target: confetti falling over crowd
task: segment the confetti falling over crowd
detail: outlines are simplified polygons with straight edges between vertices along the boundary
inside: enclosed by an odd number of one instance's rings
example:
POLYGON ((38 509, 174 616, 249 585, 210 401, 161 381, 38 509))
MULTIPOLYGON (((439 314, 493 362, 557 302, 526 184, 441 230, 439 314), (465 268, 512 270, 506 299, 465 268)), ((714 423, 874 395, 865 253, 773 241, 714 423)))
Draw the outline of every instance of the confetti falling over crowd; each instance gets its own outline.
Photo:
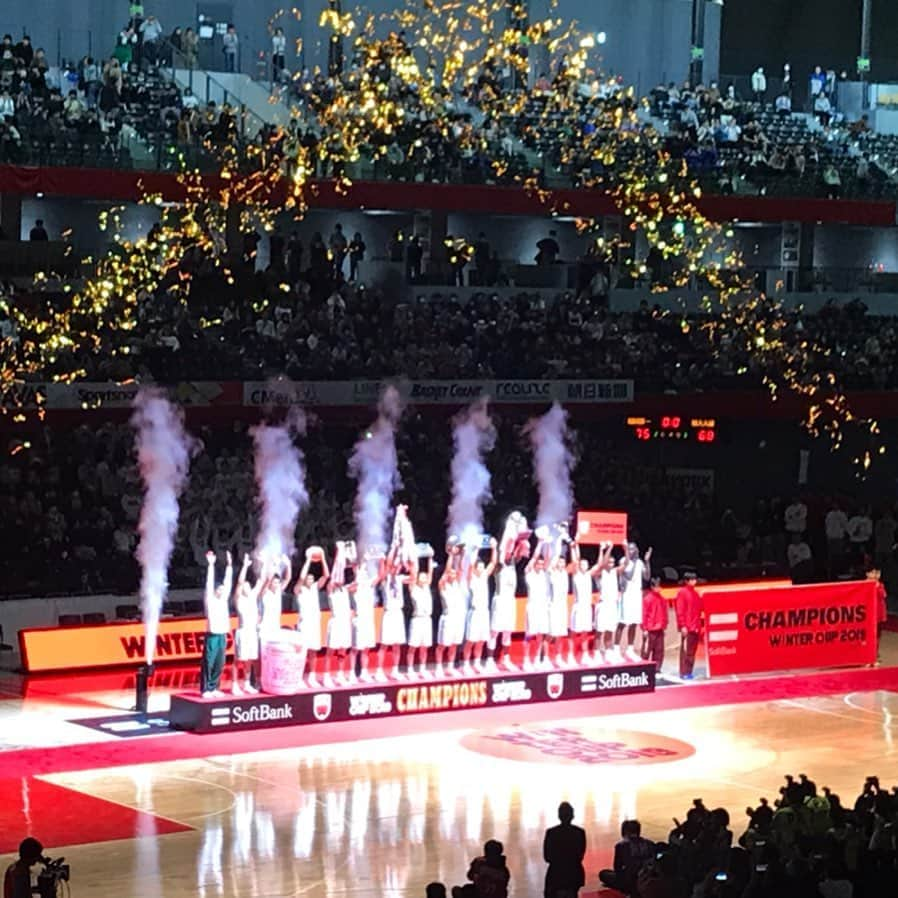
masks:
MULTIPOLYGON (((601 220, 580 220, 578 227, 589 238, 595 258, 628 268, 635 277, 645 272, 649 255, 662 260, 664 276, 653 289, 676 291, 687 287, 706 292, 704 330, 714 353, 746 352, 762 367, 772 400, 786 389, 806 399, 805 427, 839 447, 849 426, 865 433, 866 448, 855 460, 863 470, 882 449, 876 421, 856 418, 827 360, 828 350, 797 331, 779 299, 753 290, 726 226, 707 220, 696 207, 702 193, 682 161, 671 158, 632 89, 600 74, 600 59, 591 37, 579 37, 576 24, 554 16, 533 23, 522 8, 510 8, 506 0, 437 3, 409 1, 385 17, 327 9, 319 19, 333 50, 349 43, 348 65, 312 75, 316 85, 294 85, 305 101, 294 116, 313 125, 320 137, 314 143, 292 140, 286 130, 275 130, 264 140, 216 142, 220 174, 211 178, 182 172, 183 202, 171 207, 151 195, 143 200, 160 206, 161 220, 146 237, 128 241, 122 236, 120 210, 110 212, 101 223, 113 237, 113 250, 93 263, 93 274, 61 304, 8 308, 15 334, 0 347, 0 405, 4 414, 23 419, 16 388, 26 379, 74 381, 84 377, 84 354, 128 352, 116 339, 116 333, 136 328, 141 300, 154 294, 173 304, 188 304, 195 272, 212 265, 228 276, 227 232, 233 228, 270 230, 282 209, 301 219, 317 174, 333 177, 342 192, 353 189, 346 167, 360 159, 387 159, 397 144, 406 163, 421 165, 435 137, 460 151, 487 155, 497 179, 508 175, 506 156, 494 152, 497 133, 534 147, 549 138, 555 146, 556 161, 574 170, 581 188, 610 194, 626 224, 624 238, 605 236, 601 220), (536 58, 553 74, 531 86, 536 58), (637 253, 637 234, 642 236, 643 255, 637 253)), ((534 172, 514 176, 523 188, 538 196, 551 216, 568 214, 534 172)))

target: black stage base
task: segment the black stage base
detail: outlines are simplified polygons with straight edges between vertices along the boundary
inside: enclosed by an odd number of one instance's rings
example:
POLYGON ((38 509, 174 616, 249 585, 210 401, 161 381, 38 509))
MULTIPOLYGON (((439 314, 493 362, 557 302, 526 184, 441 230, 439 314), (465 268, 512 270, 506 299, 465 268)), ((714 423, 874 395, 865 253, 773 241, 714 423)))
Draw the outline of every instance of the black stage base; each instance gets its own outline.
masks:
POLYGON ((340 687, 328 690, 309 691, 289 696, 260 695, 206 700, 196 694, 172 694, 169 717, 171 727, 196 733, 227 732, 277 726, 291 726, 372 718, 400 717, 415 714, 509 705, 542 703, 605 696, 651 692, 655 687, 655 668, 653 664, 637 663, 611 667, 569 669, 540 672, 507 672, 441 680, 411 680, 340 687))

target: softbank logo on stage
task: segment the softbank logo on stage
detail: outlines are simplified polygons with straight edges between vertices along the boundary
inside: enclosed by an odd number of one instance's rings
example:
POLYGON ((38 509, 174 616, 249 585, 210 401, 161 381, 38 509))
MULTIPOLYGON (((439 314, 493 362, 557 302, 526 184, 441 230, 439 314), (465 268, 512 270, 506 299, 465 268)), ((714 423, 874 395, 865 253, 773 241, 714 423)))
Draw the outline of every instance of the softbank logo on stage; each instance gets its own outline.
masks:
POLYGON ((648 675, 644 672, 637 675, 626 672, 618 672, 614 674, 583 674, 580 679, 580 692, 585 693, 624 688, 648 687, 650 685, 648 675))
POLYGON ((254 704, 248 707, 234 706, 224 706, 211 708, 211 726, 224 726, 232 724, 259 723, 280 720, 293 720, 293 707, 286 702, 278 707, 267 703, 254 704))
MULTIPOLYGON (((644 671, 638 674, 633 674, 626 671, 621 671, 613 674, 600 673, 597 677, 594 689, 598 692, 615 689, 626 689, 642 687, 648 687, 650 683, 648 673, 644 671)), ((592 691, 587 689, 585 682, 582 691, 592 691)))
POLYGON ((737 651, 736 643, 739 636, 739 630, 736 626, 739 622, 739 614, 735 612, 729 612, 723 613, 709 613, 707 637, 709 655, 735 655, 737 651))

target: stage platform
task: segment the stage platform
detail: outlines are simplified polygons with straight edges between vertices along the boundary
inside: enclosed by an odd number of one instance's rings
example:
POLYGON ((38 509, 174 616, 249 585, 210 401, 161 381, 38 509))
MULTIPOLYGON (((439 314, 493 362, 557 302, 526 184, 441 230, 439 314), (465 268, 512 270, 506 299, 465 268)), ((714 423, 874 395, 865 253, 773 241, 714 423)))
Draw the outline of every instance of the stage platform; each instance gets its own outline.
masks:
POLYGON ((198 733, 226 732, 267 727, 308 725, 375 718, 404 718, 425 713, 459 711, 500 706, 539 704, 594 697, 598 698, 652 692, 655 687, 655 665, 650 663, 625 663, 620 665, 540 670, 536 672, 515 672, 501 671, 437 679, 424 677, 393 679, 385 683, 361 683, 327 689, 308 689, 294 695, 282 696, 264 694, 206 699, 197 693, 172 694, 169 719, 172 728, 198 733))

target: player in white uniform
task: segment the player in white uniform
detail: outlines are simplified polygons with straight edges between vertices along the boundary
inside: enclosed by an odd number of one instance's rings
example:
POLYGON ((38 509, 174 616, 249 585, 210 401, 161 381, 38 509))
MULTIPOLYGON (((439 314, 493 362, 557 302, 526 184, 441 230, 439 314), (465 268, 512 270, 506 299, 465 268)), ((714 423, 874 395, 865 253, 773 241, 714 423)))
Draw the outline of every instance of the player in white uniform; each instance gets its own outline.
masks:
POLYGON ((349 586, 355 608, 355 614, 353 618, 353 638, 350 665, 350 671, 355 672, 357 657, 359 669, 358 679, 362 682, 370 682, 374 679, 369 670, 370 654, 377 644, 375 618, 375 608, 377 601, 377 588, 383 579, 385 571, 385 563, 382 557, 376 562, 376 570, 372 572, 375 563, 374 559, 363 560, 356 565, 354 582, 349 586))
MULTIPOLYGON (((465 638, 462 656, 464 675, 469 676, 483 671, 482 661, 484 648, 491 635, 489 584, 497 563, 497 541, 491 537, 490 542, 491 555, 487 564, 478 559, 470 568, 469 579, 470 604, 467 612, 465 638)), ((490 658, 494 670, 496 663, 490 658)))
POLYGON ((407 637, 404 614, 403 569, 406 563, 396 561, 395 555, 391 552, 386 561, 386 574, 383 582, 384 610, 381 622, 381 636, 378 651, 378 665, 374 680, 385 683, 387 679, 384 669, 387 650, 391 652, 392 658, 391 676, 396 679, 404 679, 400 669, 402 648, 407 642, 407 637))
POLYGON ((550 592, 549 605, 549 644, 547 655, 554 665, 559 667, 563 665, 570 654, 568 597, 570 589, 570 581, 569 566, 563 555, 560 554, 553 559, 549 573, 550 592))
POLYGON ((518 577, 516 563, 529 555, 529 542, 530 532, 525 516, 516 511, 510 514, 506 520, 499 546, 500 564, 491 612, 491 647, 494 651, 493 664, 508 670, 518 669, 511 659, 512 634, 516 630, 517 612, 516 598, 518 577))
POLYGON ((432 618, 433 604, 432 587, 433 557, 427 557, 424 569, 419 569, 414 580, 408 579, 410 594, 413 610, 409 627, 407 669, 410 676, 416 676, 429 679, 431 675, 427 668, 427 653, 433 642, 433 625, 432 618))
POLYGON ((320 547, 314 546, 306 550, 304 563, 294 588, 294 592, 298 614, 297 629, 304 656, 301 662, 306 684, 311 688, 318 688, 318 658, 321 647, 321 620, 320 591, 327 584, 330 574, 324 551, 320 547), (311 563, 318 561, 321 565, 321 574, 317 577, 310 572, 311 563))
POLYGON ((447 674, 451 676, 460 676, 461 672, 454 666, 458 647, 464 641, 465 622, 465 600, 459 569, 449 560, 439 583, 439 587, 442 611, 439 621, 437 646, 435 652, 435 675, 439 678, 444 678, 447 674))
POLYGON ((549 582, 545 554, 548 547, 541 543, 537 547, 526 568, 527 599, 523 670, 529 671, 545 666, 546 662, 542 655, 545 641, 550 631, 549 608, 549 582))
POLYGON ((265 581, 260 596, 260 607, 259 638, 262 645, 279 637, 281 628, 282 598, 285 583, 289 583, 292 576, 292 570, 290 561, 285 554, 278 562, 270 563, 263 563, 263 572, 262 577, 265 581))
POLYGON ((235 634, 235 641, 232 680, 232 690, 234 695, 258 693, 259 673, 259 595, 264 584, 263 576, 258 578, 254 587, 249 584, 247 577, 251 564, 251 556, 247 553, 244 558, 235 591, 235 602, 238 619, 238 628, 235 634))
POLYGON ((224 696, 219 686, 226 656, 227 638, 231 631, 229 605, 233 580, 232 557, 230 551, 226 552, 227 565, 224 580, 219 586, 215 587, 215 552, 210 550, 206 553, 207 573, 204 595, 204 607, 206 618, 206 628, 200 672, 201 693, 203 698, 218 698, 224 696))
POLYGON ((575 542, 572 546, 572 576, 574 600, 571 612, 570 626, 571 636, 571 654, 568 661, 574 662, 574 651, 577 655, 577 663, 585 667, 593 661, 590 652, 590 643, 592 639, 594 615, 593 602, 593 589, 594 577, 598 574, 600 567, 599 561, 590 568, 588 561, 580 556, 580 545, 575 542))
POLYGON ((352 612, 349 592, 345 584, 334 582, 333 577, 328 585, 328 603, 331 614, 327 630, 327 642, 325 686, 331 686, 331 677, 335 677, 337 685, 346 685, 350 679, 349 662, 352 643, 352 612))
POLYGON ((283 609, 283 594, 285 587, 292 580, 292 566, 288 557, 284 555, 272 565, 267 565, 269 572, 267 579, 261 591, 260 601, 261 611, 259 625, 260 652, 266 643, 279 640, 281 632, 281 617, 283 609))
POLYGON ((517 568, 512 558, 498 566, 497 587, 493 597, 491 616, 491 638, 495 647, 494 657, 487 662, 488 669, 494 669, 498 666, 510 671, 518 669, 511 659, 510 651, 513 633, 516 626, 516 612, 517 568))
POLYGON ((643 659, 636 645, 637 628, 642 622, 644 585, 650 581, 652 548, 648 549, 641 560, 637 543, 629 542, 626 548, 624 563, 621 573, 622 594, 621 601, 621 615, 616 634, 616 652, 628 660, 639 662, 643 659), (622 651, 622 639, 625 627, 627 631, 627 648, 622 651))
POLYGON ((613 557, 611 544, 605 543, 600 548, 599 564, 600 568, 599 587, 599 600, 596 606, 596 616, 595 627, 597 635, 597 652, 602 663, 611 664, 619 663, 623 660, 616 651, 614 644, 614 638, 620 618, 620 590, 619 579, 623 561, 617 563, 613 557))

